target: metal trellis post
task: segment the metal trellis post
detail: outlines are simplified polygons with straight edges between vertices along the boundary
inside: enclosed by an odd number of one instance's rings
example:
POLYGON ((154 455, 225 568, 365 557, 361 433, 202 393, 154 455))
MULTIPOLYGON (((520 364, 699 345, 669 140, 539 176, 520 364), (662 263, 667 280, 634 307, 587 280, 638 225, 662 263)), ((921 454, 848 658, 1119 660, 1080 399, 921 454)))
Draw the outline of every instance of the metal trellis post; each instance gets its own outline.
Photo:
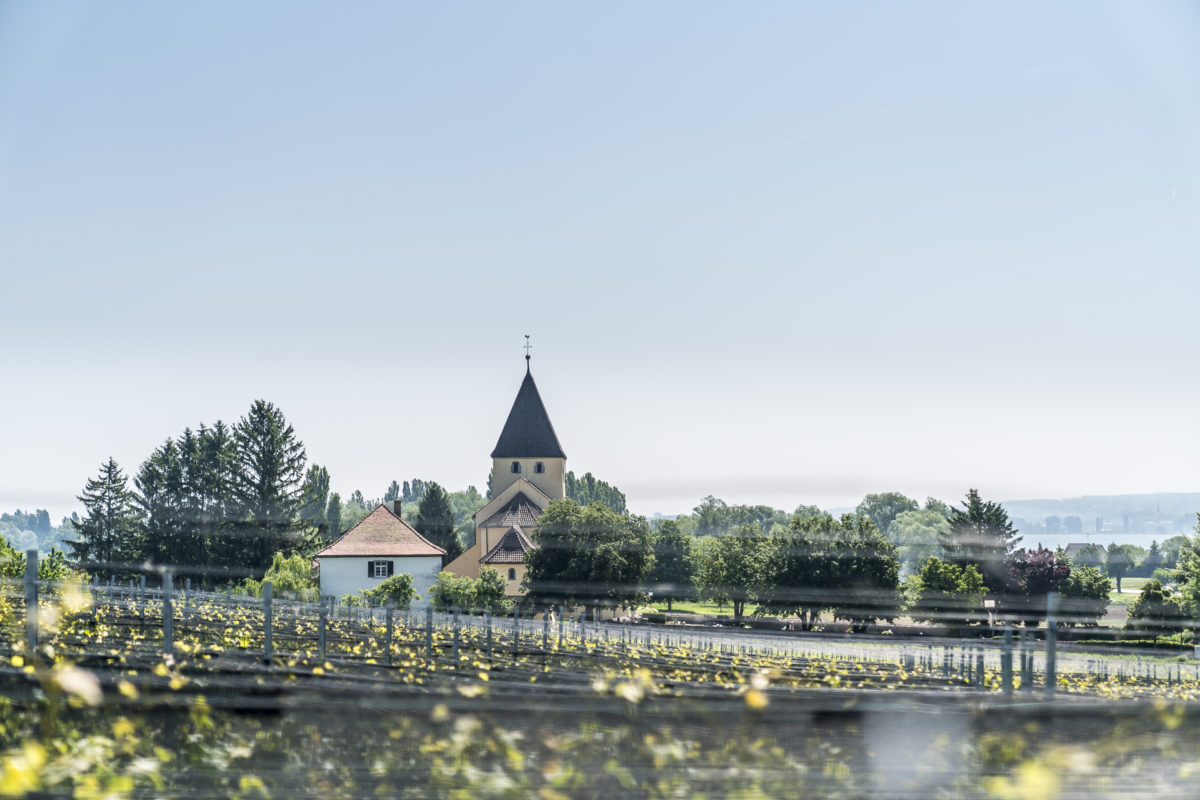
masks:
POLYGON ((26 611, 26 646, 31 661, 36 660, 36 654, 38 643, 38 588, 37 584, 38 572, 38 549, 28 549, 26 553, 26 560, 24 580, 26 611))
POLYGON ((264 654, 263 661, 269 663, 272 657, 273 644, 272 639, 272 601, 273 589, 271 581, 263 581, 262 588, 262 595, 264 622, 264 654))
POLYGON ((1047 596, 1047 621, 1045 673, 1044 690, 1046 698, 1053 698, 1056 688, 1056 657, 1058 592, 1050 592, 1047 596))
POLYGON ((162 589, 163 597, 162 604, 163 650, 164 655, 171 656, 173 651, 173 574, 167 570, 162 577, 162 589))

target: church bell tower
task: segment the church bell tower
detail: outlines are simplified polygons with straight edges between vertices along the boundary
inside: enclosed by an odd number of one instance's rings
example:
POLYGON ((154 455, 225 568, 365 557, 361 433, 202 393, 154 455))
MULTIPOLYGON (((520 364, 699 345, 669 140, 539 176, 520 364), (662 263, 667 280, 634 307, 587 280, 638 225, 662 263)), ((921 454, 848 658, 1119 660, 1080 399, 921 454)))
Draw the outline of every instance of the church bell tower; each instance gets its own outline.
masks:
POLYGON ((495 448, 491 454, 493 461, 492 496, 497 497, 506 487, 523 477, 552 499, 565 498, 565 454, 558 440, 531 373, 529 347, 527 342, 526 360, 527 370, 495 448))

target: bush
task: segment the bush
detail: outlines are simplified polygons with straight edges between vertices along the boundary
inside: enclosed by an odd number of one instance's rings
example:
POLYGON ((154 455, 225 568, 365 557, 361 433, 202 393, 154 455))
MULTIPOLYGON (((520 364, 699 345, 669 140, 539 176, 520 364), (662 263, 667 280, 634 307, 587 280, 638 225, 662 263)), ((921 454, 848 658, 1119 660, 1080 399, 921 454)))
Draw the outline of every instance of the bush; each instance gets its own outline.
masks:
POLYGON ((506 597, 506 582, 497 570, 486 567, 481 569, 479 578, 475 582, 474 590, 476 607, 482 610, 487 610, 494 614, 505 614, 512 610, 512 602, 506 597))
POLYGON ((314 602, 318 599, 319 587, 313 578, 311 562, 299 555, 285 556, 281 553, 276 553, 262 581, 247 579, 237 588, 240 593, 251 596, 261 596, 263 583, 269 580, 272 584, 272 592, 275 597, 290 597, 307 602, 314 602))
POLYGON ((909 610, 910 616, 916 620, 956 627, 965 627, 979 620, 979 614, 985 592, 983 578, 974 565, 960 566, 931 557, 912 582, 906 587, 910 595, 915 595, 915 602, 909 610))
POLYGON ((1153 571, 1152 578, 1158 581, 1165 586, 1169 584, 1174 583, 1175 579, 1174 571, 1163 568, 1158 568, 1153 571))
POLYGON ((1062 616, 1065 623, 1071 627, 1077 624, 1091 627, 1097 625, 1099 620, 1108 610, 1110 582, 1108 577, 1095 568, 1087 566, 1073 568, 1061 588, 1062 602, 1062 616))
POLYGON ((458 576, 442 570, 438 575, 434 583, 429 589, 429 600, 436 610, 442 612, 448 612, 456 608, 469 610, 474 607, 476 590, 476 581, 468 577, 458 576))
MULTIPOLYGON (((56 547, 52 547, 48 553, 44 552, 39 554, 38 565, 38 581, 60 582, 71 576, 72 572, 68 567, 65 554, 56 547)), ((25 553, 16 549, 6 538, 0 536, 0 577, 23 579, 26 565, 25 553)))
MULTIPOLYGON (((372 589, 359 592, 360 604, 381 606, 391 602, 396 609, 407 609, 413 600, 420 599, 412 584, 412 576, 406 573, 398 573, 382 581, 379 585, 372 589)), ((356 604, 352 602, 347 604, 356 604)))
POLYGON ((1165 589, 1159 581, 1151 579, 1144 584, 1138 598, 1129 608, 1127 628, 1158 634, 1177 634, 1182 628, 1185 616, 1178 598, 1174 597, 1169 589, 1165 589))
POLYGON ((505 596, 506 583, 495 569, 485 567, 481 570, 478 580, 454 575, 444 571, 439 574, 429 593, 429 600, 438 611, 446 612, 458 608, 463 611, 486 610, 496 614, 504 614, 511 610, 512 603, 505 596))

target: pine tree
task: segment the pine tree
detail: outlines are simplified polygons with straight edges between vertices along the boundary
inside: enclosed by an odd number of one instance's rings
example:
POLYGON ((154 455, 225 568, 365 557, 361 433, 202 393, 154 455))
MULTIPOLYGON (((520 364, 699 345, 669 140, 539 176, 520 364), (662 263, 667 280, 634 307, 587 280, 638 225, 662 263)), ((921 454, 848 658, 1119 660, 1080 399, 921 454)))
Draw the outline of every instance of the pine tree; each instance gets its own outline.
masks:
POLYGON ((401 495, 401 488, 397 481, 393 480, 390 484, 383 497, 384 503, 390 506, 395 499, 400 499, 401 495))
POLYGON ((415 526, 419 533, 430 541, 446 550, 446 554, 443 558, 443 567, 463 552, 462 545, 455 530, 454 515, 448 496, 441 486, 435 482, 430 482, 425 488, 419 507, 415 526))
POLYGON ((948 561, 960 565, 976 565, 989 591, 995 593, 1005 592, 1009 588, 1008 559, 1021 540, 1009 520, 1007 513, 999 503, 982 500, 977 489, 969 489, 963 509, 951 508, 950 531, 942 542, 948 561))
POLYGON ((314 464, 307 469, 302 491, 302 504, 298 515, 304 524, 324 538, 328 532, 327 515, 330 484, 330 478, 327 468, 314 464))
POLYGON ((99 574, 112 574, 117 570, 116 566, 135 558, 140 545, 142 528, 133 493, 128 489, 126 477, 114 459, 110 458, 101 467, 97 478, 88 480, 82 493, 76 498, 85 506, 86 514, 82 521, 71 521, 76 533, 75 540, 67 543, 72 552, 72 558, 84 565, 91 564, 88 571, 99 574))
POLYGON ((200 425, 196 454, 189 467, 189 490, 197 495, 192 505, 197 517, 193 526, 193 533, 202 540, 207 565, 222 570, 240 567, 238 559, 241 542, 236 527, 237 506, 233 496, 234 467, 237 459, 236 443, 228 426, 220 420, 210 428, 200 425))
POLYGON ((340 536, 342 532, 341 519, 341 499, 339 494, 335 492, 330 494, 326 513, 327 539, 332 539, 340 536))
POLYGON ((276 552, 291 552, 300 545, 301 523, 299 519, 306 459, 305 449, 281 411, 268 401, 256 400, 234 428, 237 456, 233 477, 233 496, 237 501, 243 537, 244 565, 260 575, 264 572, 276 552))
POLYGON ((140 549, 140 556, 154 565, 175 564, 182 513, 183 480, 181 459, 178 447, 174 440, 167 438, 140 467, 134 481, 138 491, 137 501, 143 513, 146 533, 140 549))

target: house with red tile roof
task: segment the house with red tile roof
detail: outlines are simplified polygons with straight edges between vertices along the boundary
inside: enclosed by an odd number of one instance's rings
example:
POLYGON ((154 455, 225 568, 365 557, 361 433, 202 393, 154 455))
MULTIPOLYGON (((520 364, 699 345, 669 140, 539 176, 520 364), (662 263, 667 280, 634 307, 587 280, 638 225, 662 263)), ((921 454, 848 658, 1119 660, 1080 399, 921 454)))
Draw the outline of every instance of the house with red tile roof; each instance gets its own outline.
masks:
POLYGON ((379 506, 314 557, 318 565, 320 588, 322 596, 344 596, 375 587, 394 574, 406 573, 412 576, 414 588, 422 601, 427 600, 428 591, 440 570, 445 550, 425 538, 399 516, 399 508, 389 509, 385 504, 379 506))

